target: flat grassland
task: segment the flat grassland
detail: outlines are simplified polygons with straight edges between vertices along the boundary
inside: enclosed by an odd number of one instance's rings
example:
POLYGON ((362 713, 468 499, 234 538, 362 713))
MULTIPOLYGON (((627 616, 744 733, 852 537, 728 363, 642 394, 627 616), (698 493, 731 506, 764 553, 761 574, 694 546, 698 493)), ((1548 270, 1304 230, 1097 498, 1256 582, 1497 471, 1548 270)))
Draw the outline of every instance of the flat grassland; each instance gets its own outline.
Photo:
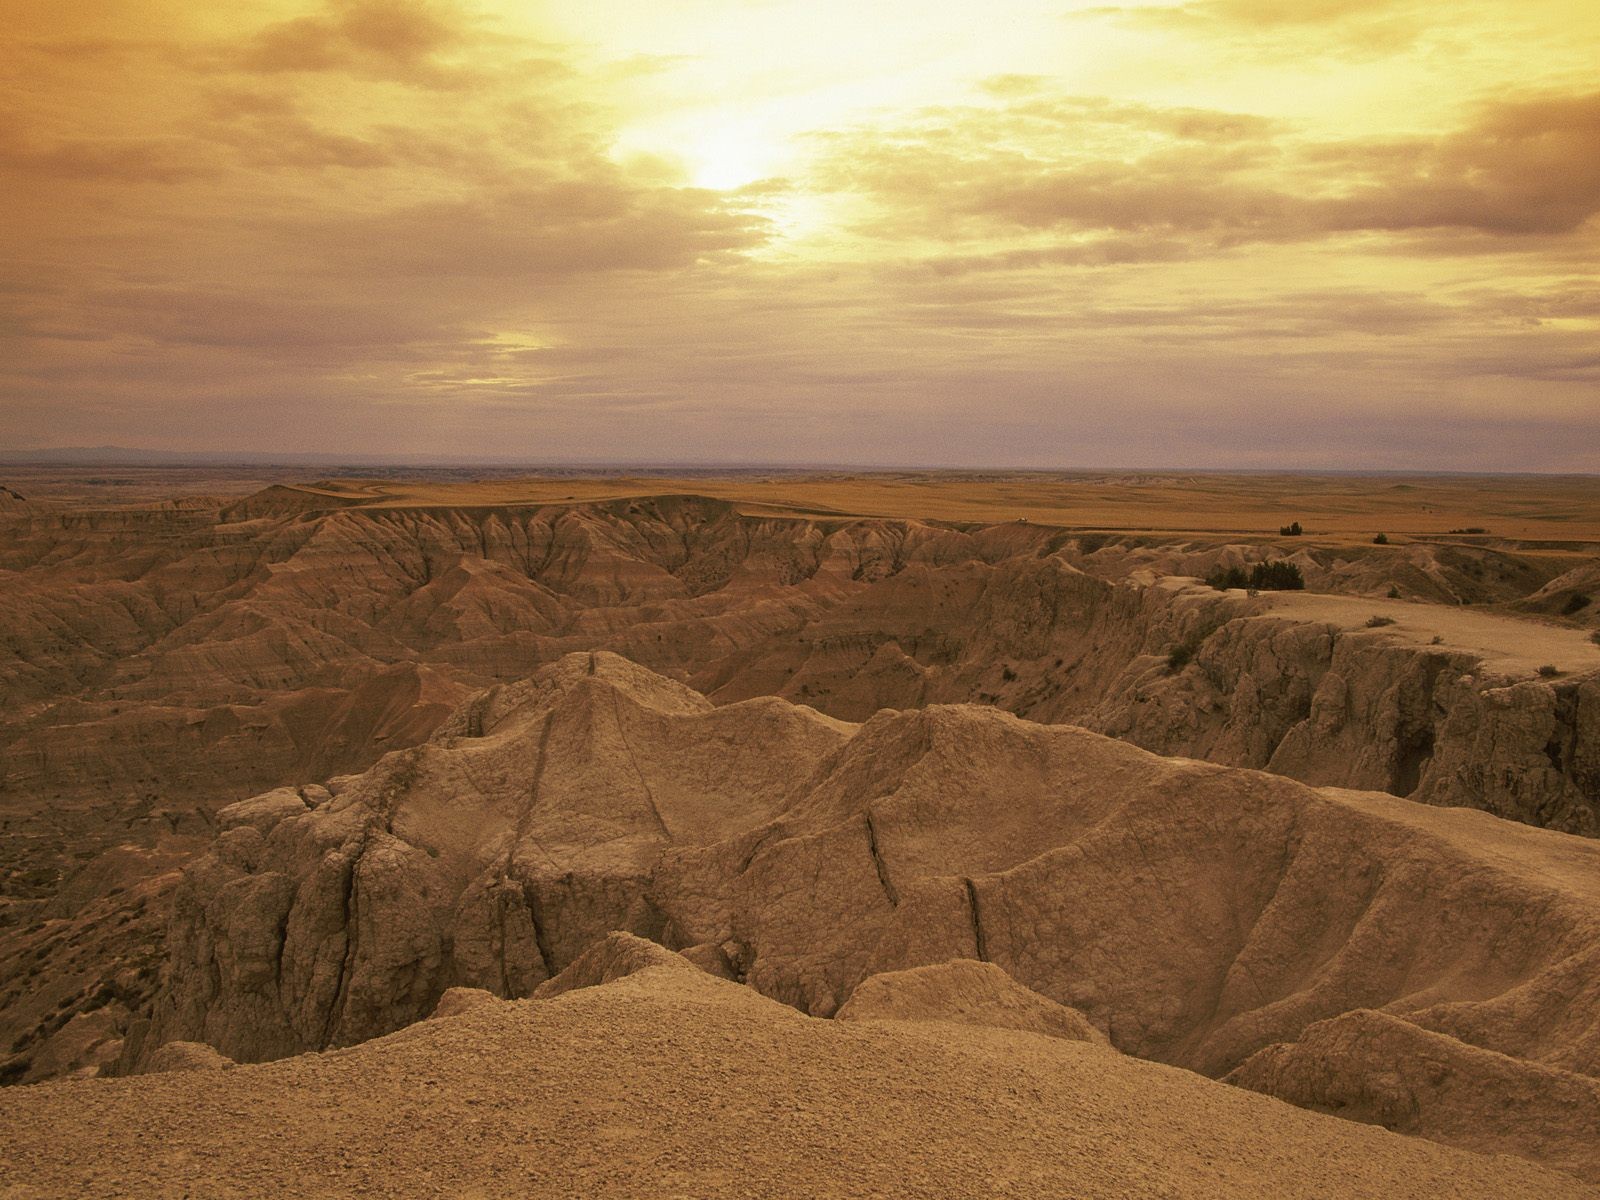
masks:
POLYGON ((884 517, 987 523, 1021 520, 1073 529, 1276 538, 1280 527, 1298 520, 1308 536, 1322 542, 1367 542, 1381 532, 1394 541, 1457 536, 1549 544, 1548 549, 1600 541, 1600 476, 1367 475, 1303 473, 686 470, 678 471, 523 471, 452 468, 363 469, 337 473, 303 468, 147 468, 7 466, 0 460, 0 481, 30 499, 82 508, 168 501, 183 494, 236 498, 272 483, 307 489, 337 506, 494 506, 594 501, 654 494, 697 494, 728 500, 750 514, 884 517))

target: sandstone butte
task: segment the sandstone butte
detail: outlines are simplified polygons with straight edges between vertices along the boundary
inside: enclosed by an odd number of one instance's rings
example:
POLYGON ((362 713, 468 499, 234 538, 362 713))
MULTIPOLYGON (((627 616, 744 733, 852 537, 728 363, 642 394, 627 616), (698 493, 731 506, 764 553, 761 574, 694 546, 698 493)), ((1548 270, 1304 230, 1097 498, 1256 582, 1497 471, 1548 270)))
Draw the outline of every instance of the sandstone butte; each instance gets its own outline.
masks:
POLYGON ((233 505, 77 514, 10 506, 0 556, 14 602, 0 664, 11 707, 0 726, 10 879, 0 942, 11 1080, 123 1074, 0 1091, 7 1194, 263 1194, 335 1157, 321 1190, 466 1194, 523 1180, 558 1194, 807 1194, 971 1194, 982 1177, 1000 1194, 1559 1195, 1600 1182, 1600 844, 1600 653, 1580 625, 1585 565, 1508 546, 1299 547, 1073 534, 1041 526, 747 515, 728 503, 682 496, 476 510, 375 507, 284 487, 233 505), (1193 575, 1291 552, 1315 593, 1254 596, 1199 587, 1193 575), (132 1153, 163 1110, 188 1130, 162 1158, 132 1153))

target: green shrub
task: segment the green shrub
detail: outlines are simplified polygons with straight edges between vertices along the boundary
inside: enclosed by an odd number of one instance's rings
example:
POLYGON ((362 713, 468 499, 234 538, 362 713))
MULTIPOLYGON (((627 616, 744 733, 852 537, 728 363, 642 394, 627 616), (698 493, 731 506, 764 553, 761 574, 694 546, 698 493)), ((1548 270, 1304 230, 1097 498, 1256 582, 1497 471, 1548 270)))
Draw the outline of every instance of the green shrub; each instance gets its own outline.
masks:
POLYGON ((1373 538, 1373 543, 1379 545, 1385 545, 1390 544, 1386 534, 1381 532, 1373 538))
POLYGON ((1303 590, 1304 584, 1302 572, 1294 563, 1284 560, 1275 560, 1255 565, 1250 574, 1249 586, 1262 590, 1303 590))
POLYGON ((1260 590, 1304 590, 1303 574, 1296 565, 1286 560, 1273 560, 1257 564, 1247 573, 1240 567, 1216 568, 1206 578, 1205 583, 1218 590, 1237 588, 1260 590))
POLYGON ((1205 582, 1216 590, 1227 590, 1231 588, 1245 588, 1249 586, 1249 575, 1241 568, 1236 566, 1227 568, 1217 567, 1206 577, 1205 582))

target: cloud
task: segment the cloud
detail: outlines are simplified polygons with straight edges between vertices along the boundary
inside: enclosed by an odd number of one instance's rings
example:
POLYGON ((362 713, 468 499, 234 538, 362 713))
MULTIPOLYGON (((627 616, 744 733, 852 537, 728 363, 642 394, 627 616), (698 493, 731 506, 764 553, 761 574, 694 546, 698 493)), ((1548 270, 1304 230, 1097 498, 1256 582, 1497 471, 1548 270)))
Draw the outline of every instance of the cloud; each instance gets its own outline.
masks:
POLYGON ((1045 98, 1032 91, 1015 103, 929 111, 895 130, 874 129, 836 135, 819 175, 821 187, 861 194, 887 211, 883 220, 865 226, 878 237, 993 237, 1008 230, 1184 236, 1220 249, 1251 241, 1312 241, 1359 233, 1393 234, 1454 229, 1500 238, 1577 232, 1600 211, 1600 93, 1523 98, 1482 106, 1467 124, 1445 135, 1333 141, 1292 133, 1281 124, 1239 114, 1112 104, 1077 97, 1045 98), (1049 140, 1035 135, 1041 125, 1057 132, 1049 140))
MULTIPOLYGON (((1308 126, 1243 97, 1235 108, 1166 70, 1085 96, 1029 69, 950 80, 937 106, 877 110, 811 138, 783 176, 733 193, 696 188, 641 135, 659 115, 648 100, 687 76, 632 53, 602 64, 465 3, 269 1, 261 8, 196 10, 175 0, 98 0, 24 27, 15 46, 27 70, 0 80, 0 444, 33 441, 697 459, 1406 465, 1420 427, 1453 431, 1433 465, 1598 465, 1592 344, 1600 313, 1593 277, 1600 100, 1586 88, 1508 94, 1418 132, 1399 116, 1355 135, 1335 120, 1308 126), (1545 441, 1506 435, 1504 415, 1515 408, 1545 441)), ((1262 7, 1193 4, 1182 20, 1296 39, 1382 15, 1376 6, 1303 8, 1288 32, 1262 7)), ((1176 37, 1221 77, 1232 68, 1215 31, 1176 37)), ((741 101, 699 97, 711 121, 741 101)))
POLYGON ((1107 19, 1139 29, 1153 30, 1226 44, 1233 53, 1262 57, 1370 59, 1390 56, 1413 48, 1422 40, 1449 40, 1456 31, 1439 20, 1437 7, 1426 0, 1193 0, 1179 4, 1110 5, 1077 10, 1074 17, 1107 19))
POLYGON ((62 181, 107 181, 131 183, 171 183, 213 173, 214 167, 192 153, 192 147, 179 137, 136 137, 66 138, 46 142, 27 135, 23 121, 0 114, 0 172, 20 178, 51 179, 62 181))
POLYGON ((337 72, 428 87, 454 87, 466 83, 468 74, 444 61, 447 54, 470 41, 462 13, 423 0, 334 0, 323 13, 292 18, 263 28, 237 49, 234 62, 242 70, 268 74, 282 72, 337 72))
POLYGON ((1325 206, 1335 222, 1354 228, 1385 230, 1454 227, 1494 234, 1561 234, 1575 232, 1600 211, 1600 92, 1503 101, 1484 107, 1470 126, 1438 139, 1413 139, 1373 146, 1331 147, 1321 160, 1337 169, 1366 175, 1367 182, 1325 206))

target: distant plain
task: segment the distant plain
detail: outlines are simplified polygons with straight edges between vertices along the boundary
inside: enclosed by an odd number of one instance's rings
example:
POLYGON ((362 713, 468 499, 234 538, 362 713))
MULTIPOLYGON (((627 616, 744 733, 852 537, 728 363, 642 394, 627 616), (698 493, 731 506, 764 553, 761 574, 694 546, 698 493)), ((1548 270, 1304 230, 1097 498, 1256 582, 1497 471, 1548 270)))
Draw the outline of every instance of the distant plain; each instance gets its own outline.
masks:
POLYGON ((395 507, 520 505, 594 501, 651 494, 698 494, 730 501, 751 515, 859 516, 989 523, 1018 519, 1072 529, 1276 537, 1280 526, 1299 520, 1308 538, 1331 542, 1369 541, 1379 533, 1395 538, 1483 537, 1560 545, 1600 541, 1600 479, 1590 476, 1528 475, 1430 475, 1148 471, 1065 472, 896 470, 862 471, 723 469, 667 472, 456 468, 371 468, 332 474, 325 468, 7 466, 0 460, 0 478, 30 499, 79 507, 168 502, 182 496, 240 497, 276 482, 306 487, 326 495, 333 505, 354 503, 395 507))

